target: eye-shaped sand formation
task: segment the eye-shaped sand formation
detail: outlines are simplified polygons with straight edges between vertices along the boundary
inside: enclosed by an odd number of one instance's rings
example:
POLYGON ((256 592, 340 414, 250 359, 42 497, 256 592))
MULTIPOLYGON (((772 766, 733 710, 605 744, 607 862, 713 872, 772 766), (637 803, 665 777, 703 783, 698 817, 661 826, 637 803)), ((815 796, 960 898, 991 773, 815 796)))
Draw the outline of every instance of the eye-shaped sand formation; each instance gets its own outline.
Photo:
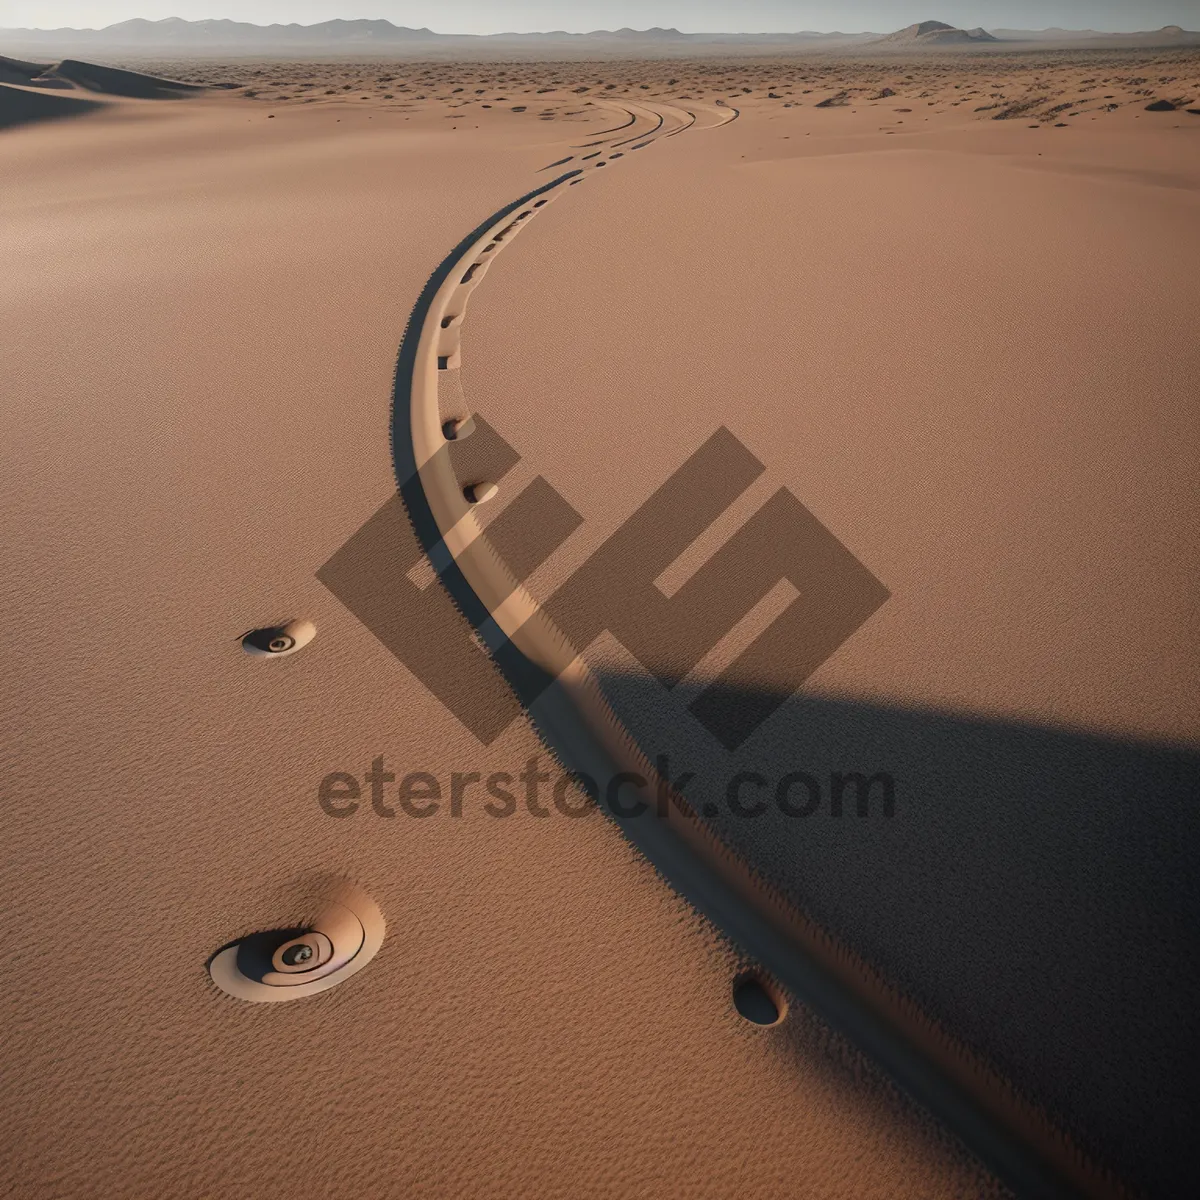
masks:
POLYGON ((296 653, 315 638, 316 630, 312 621, 299 619, 285 622, 281 625, 265 627, 247 632, 241 639, 242 648, 251 656, 281 658, 296 653))
POLYGON ((377 906, 362 890, 342 879, 315 882, 284 911, 275 912, 275 923, 269 931, 247 936, 219 950, 208 963, 212 981, 224 992, 239 999, 259 1003, 289 1002, 323 993, 350 978, 368 964, 383 944, 385 921, 377 906))

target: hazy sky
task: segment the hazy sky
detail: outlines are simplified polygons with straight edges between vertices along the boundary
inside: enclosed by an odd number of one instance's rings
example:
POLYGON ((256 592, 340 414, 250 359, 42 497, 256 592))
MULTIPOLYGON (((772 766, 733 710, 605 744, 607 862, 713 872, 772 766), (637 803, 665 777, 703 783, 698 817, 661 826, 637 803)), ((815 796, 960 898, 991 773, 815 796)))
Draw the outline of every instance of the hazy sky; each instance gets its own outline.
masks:
POLYGON ((225 17, 261 24, 295 22, 308 24, 337 17, 383 17, 398 25, 427 26, 439 32, 479 33, 562 29, 579 32, 599 28, 673 26, 685 31, 749 32, 814 30, 889 31, 920 20, 937 19, 961 27, 1042 28, 1052 26, 1114 30, 1154 29, 1170 23, 1200 29, 1200 0, 0 0, 0 27, 97 27, 134 17, 157 19, 174 15, 190 19, 225 17))

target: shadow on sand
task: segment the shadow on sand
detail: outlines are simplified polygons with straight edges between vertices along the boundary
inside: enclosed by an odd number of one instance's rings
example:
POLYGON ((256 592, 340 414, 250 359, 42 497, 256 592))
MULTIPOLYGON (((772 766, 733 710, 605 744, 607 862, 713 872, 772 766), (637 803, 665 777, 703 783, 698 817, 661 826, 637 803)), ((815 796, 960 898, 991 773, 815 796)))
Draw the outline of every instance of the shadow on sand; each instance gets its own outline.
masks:
POLYGON ((10 129, 36 122, 66 118, 95 111, 103 107, 102 103, 79 97, 32 90, 0 83, 0 130, 10 129))
MULTIPOLYGON (((1155 1195, 1187 1195, 1200 1170, 1195 1134, 1200 1111, 1195 1065, 1200 1059, 1196 999, 1200 994, 1200 754, 1023 724, 800 694, 792 696, 734 752, 726 751, 691 714, 687 684, 668 691, 648 672, 601 672, 601 689, 649 759, 668 755, 672 781, 692 773, 681 790, 726 844, 852 952, 863 958, 945 1030, 989 1063, 1091 1155, 1134 1186, 1155 1195)), ((728 693, 727 703, 759 712, 764 697, 750 689, 728 693)))

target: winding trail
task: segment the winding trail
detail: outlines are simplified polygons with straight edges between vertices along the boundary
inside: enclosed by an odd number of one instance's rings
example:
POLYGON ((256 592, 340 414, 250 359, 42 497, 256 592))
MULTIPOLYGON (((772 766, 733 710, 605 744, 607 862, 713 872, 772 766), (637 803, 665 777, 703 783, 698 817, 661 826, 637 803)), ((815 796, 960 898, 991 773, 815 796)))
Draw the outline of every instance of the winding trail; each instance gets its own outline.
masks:
MULTIPOLYGON (((1018 1195, 1032 1197, 1105 1196, 1121 1194, 1049 1122, 855 957, 791 905, 714 837, 689 806, 660 776, 608 704, 591 670, 492 547, 453 468, 438 398, 439 375, 461 363, 461 331, 470 297, 498 256, 535 217, 588 176, 578 166, 506 205, 463 238, 431 274, 412 312, 400 346, 394 384, 391 432, 393 458, 399 490, 418 537, 458 610, 485 645, 547 746, 566 769, 600 781, 621 778, 658 819, 619 819, 622 831, 676 890, 780 983, 878 1062, 901 1086, 932 1112, 1018 1195)), ((691 111, 660 105, 653 130, 606 144, 609 149, 640 139, 643 147, 680 133, 717 129, 738 119, 739 110, 723 105, 691 111)), ((642 117, 630 112, 631 122, 607 133, 623 132, 642 117)))

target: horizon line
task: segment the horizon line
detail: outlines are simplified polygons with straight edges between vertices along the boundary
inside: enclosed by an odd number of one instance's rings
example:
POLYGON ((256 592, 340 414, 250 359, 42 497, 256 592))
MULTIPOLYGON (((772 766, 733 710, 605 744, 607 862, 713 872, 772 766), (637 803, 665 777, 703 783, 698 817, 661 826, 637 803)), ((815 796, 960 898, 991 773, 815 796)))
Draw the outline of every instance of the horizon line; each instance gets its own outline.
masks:
MULTIPOLYGON (((170 16, 158 19, 135 17, 98 27, 57 26, 49 28, 36 26, 0 27, 0 33, 101 33, 135 24, 155 26, 176 25, 228 24, 261 30, 316 29, 323 26, 363 24, 386 25, 395 30, 444 38, 561 37, 590 37, 605 34, 672 34, 687 38, 708 36, 757 37, 844 36, 889 35, 877 30, 761 30, 749 31, 727 30, 701 30, 686 32, 674 27, 651 26, 640 30, 626 25, 615 29, 596 29, 580 32, 559 29, 545 30, 504 30, 482 33, 441 33, 426 26, 416 27, 395 24, 386 18, 357 17, 353 18, 336 17, 307 24, 299 22, 274 22, 265 25, 229 17, 215 17, 191 19, 170 16)), ((1051 26, 1038 29, 997 26, 993 28, 1030 33, 1088 33, 1110 36, 1156 33, 1174 29, 1187 33, 1193 32, 1173 22, 1155 29, 1099 30, 1090 27, 1071 29, 1061 26, 1051 26)), ((910 23, 890 32, 899 32, 927 22, 910 23)), ((942 22, 948 29, 966 29, 942 22)), ((991 30, 984 26, 972 26, 971 29, 991 30)))

